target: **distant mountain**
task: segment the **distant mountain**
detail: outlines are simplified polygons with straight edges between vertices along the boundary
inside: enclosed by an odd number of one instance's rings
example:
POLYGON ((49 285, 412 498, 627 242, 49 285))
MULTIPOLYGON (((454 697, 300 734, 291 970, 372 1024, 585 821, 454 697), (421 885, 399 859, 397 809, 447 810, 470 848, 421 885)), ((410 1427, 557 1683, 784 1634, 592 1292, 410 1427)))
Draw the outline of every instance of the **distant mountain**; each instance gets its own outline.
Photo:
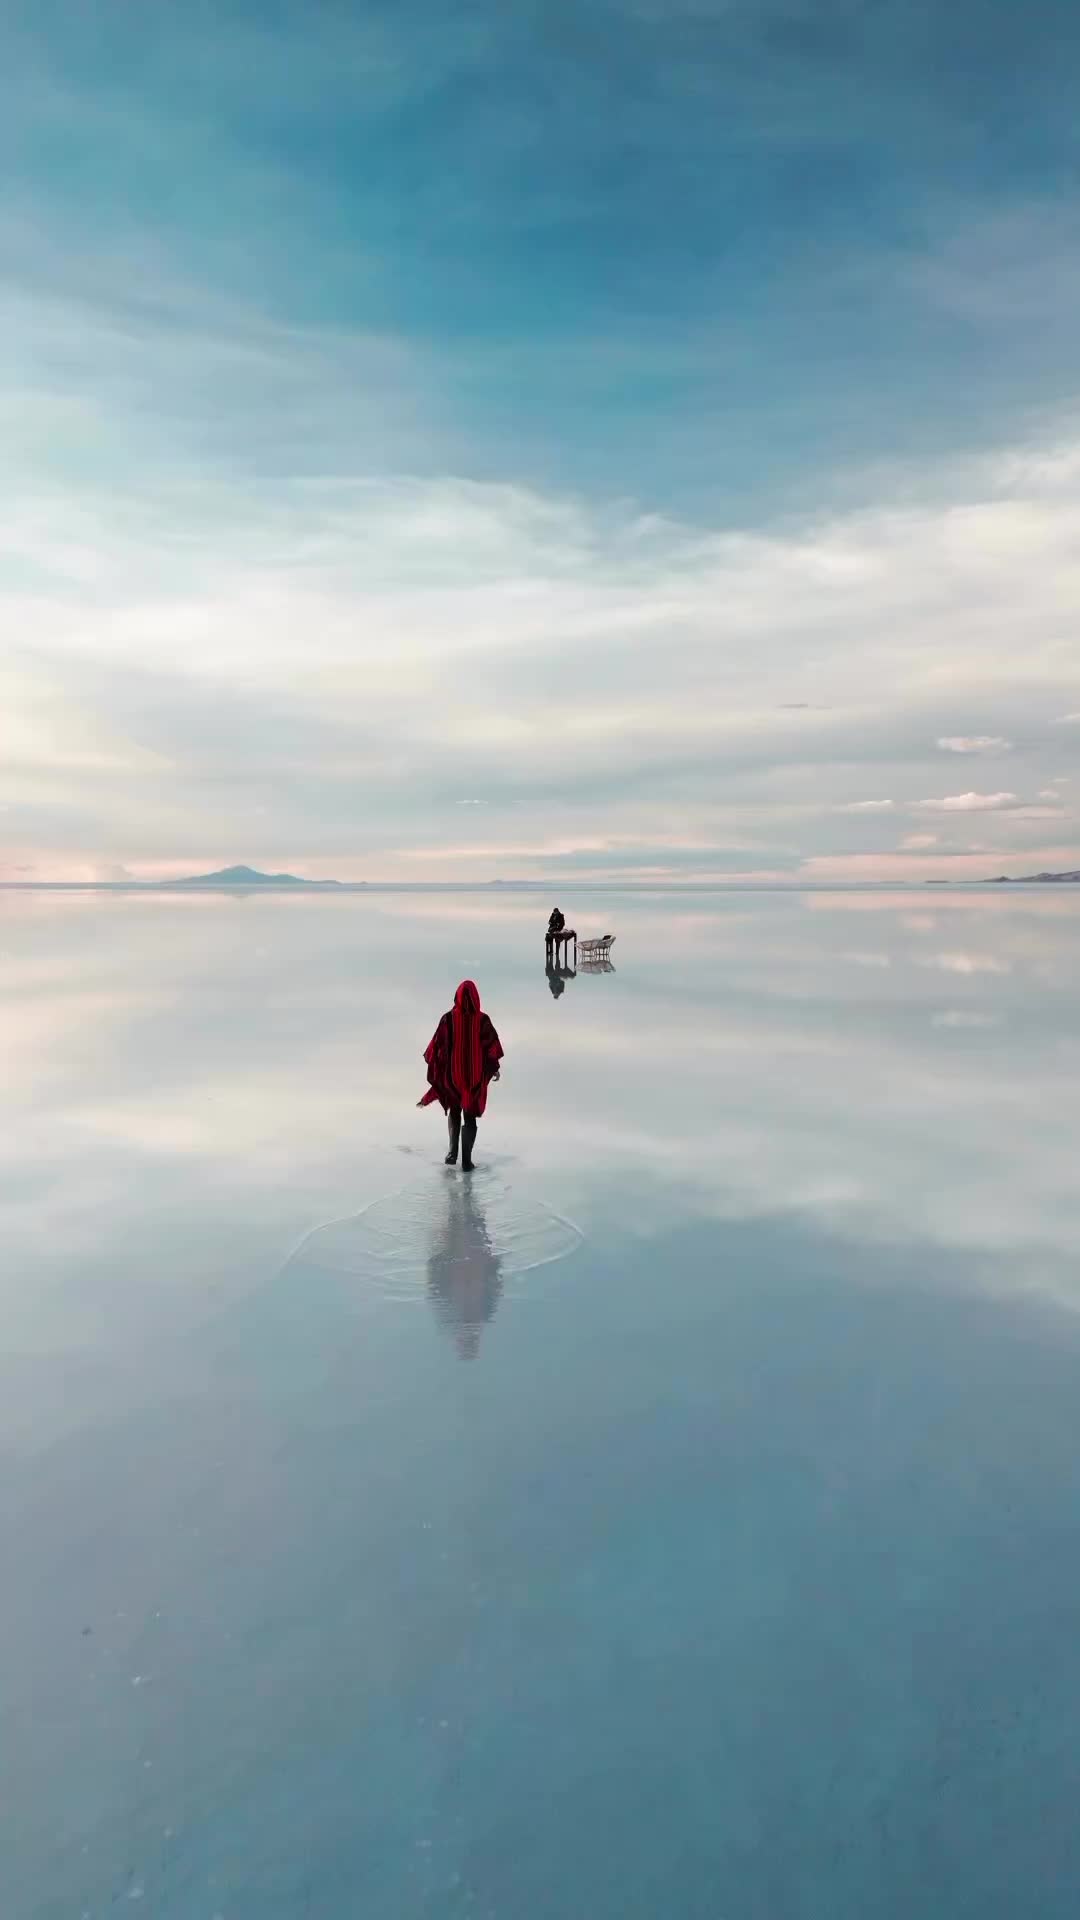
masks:
POLYGON ((1037 874, 1016 877, 1001 875, 996 877, 996 884, 1080 884, 1080 869, 1062 872, 1042 872, 1037 874))
POLYGON ((266 874, 245 865, 238 865, 214 872, 159 884, 169 887, 237 887, 260 886, 289 887, 336 887, 342 884, 335 880, 310 880, 287 873, 266 874))

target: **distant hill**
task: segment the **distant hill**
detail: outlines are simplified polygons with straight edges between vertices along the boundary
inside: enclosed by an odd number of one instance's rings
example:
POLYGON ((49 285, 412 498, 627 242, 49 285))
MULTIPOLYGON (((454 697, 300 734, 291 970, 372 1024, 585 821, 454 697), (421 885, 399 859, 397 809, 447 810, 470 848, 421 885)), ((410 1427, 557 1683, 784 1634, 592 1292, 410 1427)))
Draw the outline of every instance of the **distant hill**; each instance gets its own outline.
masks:
POLYGON ((237 887, 260 886, 289 887, 338 887, 341 883, 335 880, 310 880, 287 873, 266 874, 245 865, 238 865, 210 873, 157 884, 171 888, 182 887, 237 887))
POLYGON ((996 884, 1080 884, 1080 869, 1062 872, 1042 872, 1037 874, 1016 877, 1001 875, 996 877, 996 884))

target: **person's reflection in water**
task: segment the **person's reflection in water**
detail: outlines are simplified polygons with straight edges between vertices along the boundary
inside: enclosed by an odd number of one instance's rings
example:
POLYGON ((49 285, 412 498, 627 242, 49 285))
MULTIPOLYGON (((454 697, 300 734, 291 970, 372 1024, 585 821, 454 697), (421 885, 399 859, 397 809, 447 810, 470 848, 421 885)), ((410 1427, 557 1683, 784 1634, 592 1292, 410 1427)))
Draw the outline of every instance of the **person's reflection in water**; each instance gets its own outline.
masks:
POLYGON ((484 1325, 493 1319, 503 1288, 500 1257, 494 1252, 474 1184, 446 1180, 445 1211, 440 1218, 428 1264, 428 1292, 438 1323, 453 1337, 461 1360, 476 1358, 484 1325))
POLYGON ((553 961, 549 960, 546 965, 546 975, 552 996, 557 999, 565 990, 565 984, 567 980, 576 977, 575 970, 567 966, 556 966, 553 961))

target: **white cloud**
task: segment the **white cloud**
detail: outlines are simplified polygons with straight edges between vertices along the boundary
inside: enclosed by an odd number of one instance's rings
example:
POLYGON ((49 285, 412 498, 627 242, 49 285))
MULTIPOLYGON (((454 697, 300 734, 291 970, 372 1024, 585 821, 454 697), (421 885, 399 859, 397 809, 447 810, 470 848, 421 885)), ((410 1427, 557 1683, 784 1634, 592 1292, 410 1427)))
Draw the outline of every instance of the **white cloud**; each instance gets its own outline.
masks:
POLYGON ((1060 725, 1069 725, 1080 724, 1080 711, 1075 711, 1060 715, 1054 723, 1060 725))
MULTIPOLYGON (((985 717, 986 734, 941 739, 1004 743, 1018 713, 1054 711, 1076 697, 1061 668, 1061 622, 1077 605, 1074 547, 1080 459, 995 460, 913 477, 904 496, 781 530, 683 524, 642 503, 549 494, 523 482, 470 479, 468 449, 446 442, 439 369, 392 341, 274 325, 256 311, 167 285, 154 308, 62 278, 83 270, 53 258, 46 291, 2 309, 0 481, 15 504, 0 530, 0 570, 8 629, 20 637, 0 666, 0 702, 8 721, 0 804, 17 808, 19 859, 55 874, 92 859, 149 870, 177 862, 323 863, 342 877, 395 877, 420 849, 456 843, 445 827, 467 778, 513 844, 543 846, 596 826, 600 838, 640 839, 643 819, 675 845, 753 846, 757 870, 795 872, 800 858, 841 859, 845 815, 892 815, 909 803, 844 794, 903 792, 912 740, 935 737, 942 699, 985 717), (109 421, 110 468, 92 482, 63 460, 62 416, 76 436, 109 421), (796 716, 776 710, 807 682, 807 661, 822 699, 796 716)), ((1016 809, 1014 794, 963 794, 915 803, 915 813, 1016 809)), ((503 856, 492 832, 491 875, 503 856)))
MULTIPOLYGON (((1063 870, 1073 864, 1080 866, 1080 856, 1074 846, 1032 847, 1025 842, 1023 854, 965 849, 945 854, 942 849, 908 852, 883 850, 806 856, 799 868, 799 877, 810 883, 847 884, 859 882, 917 884, 930 880, 953 882, 994 880, 1005 868, 1015 873, 1022 858, 1024 871, 1063 870)), ((949 896, 977 900, 982 895, 949 896)))
POLYGON ((901 842, 901 850, 906 851, 921 851, 937 846, 939 842, 939 836, 931 834, 914 834, 905 837, 901 842))
POLYGON ((952 974, 967 976, 979 974, 1005 974, 1011 971, 1010 963, 995 955, 964 952, 946 952, 919 958, 919 965, 952 974))
POLYGON ((1000 736, 945 736, 938 739, 937 744, 940 749, 959 754, 976 754, 990 752, 998 752, 1011 750, 1012 742, 1000 736))
POLYGON ((972 1010, 951 1009, 935 1013, 932 1022, 933 1026, 940 1029, 973 1030, 993 1029, 1001 1024, 1002 1015, 972 1010))
POLYGON ((968 792, 936 799, 926 799, 912 803, 912 811, 941 812, 946 813, 995 811, 1012 808, 1018 805, 1017 796, 1011 792, 1000 792, 989 794, 968 792))

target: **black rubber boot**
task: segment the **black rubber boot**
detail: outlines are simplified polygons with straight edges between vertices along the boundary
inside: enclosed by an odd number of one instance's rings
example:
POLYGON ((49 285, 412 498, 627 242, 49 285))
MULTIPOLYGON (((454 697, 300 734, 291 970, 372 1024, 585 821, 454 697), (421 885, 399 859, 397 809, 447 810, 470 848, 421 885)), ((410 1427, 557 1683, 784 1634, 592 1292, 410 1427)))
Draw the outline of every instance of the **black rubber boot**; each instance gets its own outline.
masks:
POLYGON ((477 1129, 477 1121, 475 1115, 465 1115, 464 1122, 462 1148, 462 1166, 464 1171, 473 1171, 472 1152, 476 1137, 477 1129))
POLYGON ((447 1114, 449 1141, 449 1150, 445 1158, 445 1164, 449 1166, 457 1165, 461 1124, 461 1110, 452 1111, 447 1114))

